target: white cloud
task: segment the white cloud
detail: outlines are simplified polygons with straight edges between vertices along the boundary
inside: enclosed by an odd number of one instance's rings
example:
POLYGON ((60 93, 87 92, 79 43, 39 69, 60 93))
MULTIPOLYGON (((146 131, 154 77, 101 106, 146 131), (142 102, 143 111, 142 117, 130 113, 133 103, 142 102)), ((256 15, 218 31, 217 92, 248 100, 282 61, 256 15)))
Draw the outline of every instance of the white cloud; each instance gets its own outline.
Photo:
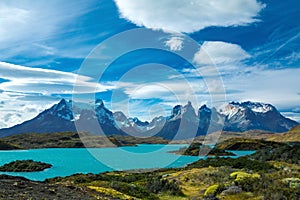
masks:
POLYGON ((0 2, 0 43, 1 45, 19 41, 27 41, 25 42, 39 41, 43 39, 49 39, 49 37, 53 37, 62 32, 68 31, 67 29, 61 30, 66 24, 71 23, 74 19, 91 10, 91 4, 86 3, 86 1, 80 0, 76 2, 63 2, 59 0, 46 1, 46 0, 33 1, 23 0, 13 0, 9 1, 5 0, 0 2))
POLYGON ((300 122, 300 113, 290 112, 282 112, 283 115, 289 118, 298 122, 300 122))
POLYGON ((0 83, 0 89, 4 91, 16 92, 25 93, 41 93, 46 95, 55 94, 87 93, 100 92, 106 91, 114 87, 107 85, 108 86, 102 85, 96 82, 93 82, 91 78, 86 76, 82 76, 68 72, 38 68, 33 68, 1 62, 0 63, 0 72, 1 70, 0 78, 8 80, 7 82, 0 83), (73 90, 75 84, 76 86, 76 90, 73 90))
POLYGON ((103 85, 93 81, 90 77, 82 76, 68 72, 37 68, 33 68, 1 62, 0 63, 0 78, 4 79, 7 81, 0 83, 0 97, 1 101, 0 112, 3 117, 0 120, 0 128, 10 127, 32 118, 45 109, 48 108, 56 102, 58 98, 51 97, 52 94, 77 94, 101 92, 113 89, 112 85, 103 85), (74 90, 74 86, 76 83, 76 90, 74 90))
POLYGON ((293 52, 288 56, 283 59, 289 61, 289 65, 290 64, 294 63, 300 60, 300 52, 293 52))
POLYGON ((24 29, 27 24, 27 22, 30 18, 31 13, 28 10, 20 8, 4 6, 2 2, 0 9, 0 27, 1 25, 0 34, 0 42, 1 42, 14 39, 14 34, 25 34, 21 32, 17 31, 24 29))
POLYGON ((3 105, 4 106, 0 107, 0 112, 2 116, 0 120, 0 128, 7 128, 31 119, 46 108, 49 108, 52 104, 53 106, 54 101, 58 101, 54 98, 41 98, 35 101, 27 101, 23 100, 29 95, 19 93, 3 92, 1 93, 0 94, 0 98, 2 101, 3 105))
POLYGON ((194 62, 195 62, 201 65, 214 65, 212 64, 219 65, 237 63, 243 60, 251 57, 249 54, 238 45, 219 41, 207 41, 202 44, 202 45, 199 51, 195 54, 194 58, 194 62))
POLYGON ((158 85, 156 85, 149 83, 151 84, 146 84, 145 86, 137 88, 136 90, 131 91, 127 90, 126 92, 130 95, 131 98, 138 99, 150 99, 154 97, 156 97, 167 96, 172 95, 172 91, 170 91, 167 87, 162 84, 158 85))
POLYGON ((168 80, 156 82, 150 82, 142 84, 134 83, 118 83, 119 87, 124 90, 124 91, 130 98, 137 99, 149 99, 156 98, 164 100, 168 100, 173 99, 180 102, 187 102, 188 100, 192 100, 199 90, 204 93, 208 91, 203 80, 196 79, 192 80, 182 79, 175 79, 173 80, 168 80))
POLYGON ((165 43, 166 46, 170 48, 171 51, 180 51, 183 47, 183 41, 184 39, 178 36, 174 36, 172 37, 168 40, 165 43))
MULTIPOLYGON (((184 76, 197 78, 197 77, 201 76, 208 80, 212 80, 217 77, 221 77, 226 89, 226 98, 230 101, 256 101, 270 103, 277 107, 280 110, 292 110, 288 115, 299 121, 298 114, 291 109, 300 103, 300 95, 298 95, 298 86, 300 69, 292 68, 284 68, 279 70, 270 69, 268 65, 255 65, 253 66, 243 63, 243 60, 248 58, 251 56, 238 45, 221 42, 205 42, 202 46, 200 50, 195 56, 194 61, 201 65, 198 69, 185 69, 181 72, 186 75, 184 76), (217 65, 212 65, 214 63, 217 65)), ((292 57, 298 57, 295 53, 292 57)))
POLYGON ((241 76, 231 76, 224 79, 224 84, 228 90, 234 90, 243 91, 242 93, 234 94, 226 94, 229 100, 245 101, 247 100, 264 102, 274 104, 279 110, 282 109, 287 110, 299 104, 300 100, 300 96, 298 94, 298 85, 299 79, 300 69, 285 69, 277 70, 264 69, 256 71, 257 70, 253 70, 250 74, 241 76))
MULTIPOLYGON (((50 56, 66 54, 71 57, 75 49, 77 53, 79 48, 75 48, 74 45, 79 38, 75 38, 71 36, 72 40, 68 41, 64 34, 68 34, 76 31, 74 24, 80 16, 96 8, 98 2, 95 0, 80 0, 72 1, 50 0, 52 1, 42 0, 35 1, 27 0, 0 0, 0 60, 10 60, 15 57, 21 55, 29 58, 33 57, 35 58, 39 56, 40 60, 50 56), (56 41, 63 36, 64 39, 58 43, 56 41), (72 50, 68 47, 72 44, 72 50)), ((93 48, 91 46, 86 52, 82 51, 80 55, 76 56, 83 56, 93 48)))
POLYGON ((144 26, 153 29, 160 29, 173 32, 184 32, 189 33, 197 31, 210 26, 220 26, 224 27, 233 26, 246 25, 258 21, 257 17, 259 12, 266 6, 256 0, 226 0, 228 1, 212 0, 208 1, 202 0, 163 0, 159 1, 155 0, 115 0, 120 12, 121 16, 139 26, 144 26))
MULTIPOLYGON (((216 93, 220 91, 218 84, 213 84, 214 88, 208 89, 206 84, 204 80, 192 78, 193 79, 177 78, 170 80, 162 80, 158 82, 150 82, 142 84, 143 83, 131 82, 133 83, 128 82, 118 83, 117 87, 123 91, 128 95, 128 100, 137 100, 146 102, 155 99, 159 99, 160 103, 170 108, 178 104, 185 105, 189 100, 196 108, 202 104, 198 103, 205 102, 210 102, 218 98, 222 98, 224 100, 225 97, 221 95, 217 97, 216 93), (212 96, 210 96, 210 91, 211 93, 212 96)), ((140 107, 137 109, 144 109, 140 107)))

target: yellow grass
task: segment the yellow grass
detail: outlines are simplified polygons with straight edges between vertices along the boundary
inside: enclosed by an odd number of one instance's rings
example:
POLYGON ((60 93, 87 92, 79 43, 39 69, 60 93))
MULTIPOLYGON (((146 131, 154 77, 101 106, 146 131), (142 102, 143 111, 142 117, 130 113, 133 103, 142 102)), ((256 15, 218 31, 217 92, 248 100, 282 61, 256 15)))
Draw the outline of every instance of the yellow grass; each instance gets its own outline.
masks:
POLYGON ((113 189, 109 188, 99 187, 93 186, 89 186, 87 187, 98 192, 102 194, 104 194, 110 196, 114 198, 117 198, 123 200, 136 200, 137 198, 132 197, 128 195, 122 193, 113 189))

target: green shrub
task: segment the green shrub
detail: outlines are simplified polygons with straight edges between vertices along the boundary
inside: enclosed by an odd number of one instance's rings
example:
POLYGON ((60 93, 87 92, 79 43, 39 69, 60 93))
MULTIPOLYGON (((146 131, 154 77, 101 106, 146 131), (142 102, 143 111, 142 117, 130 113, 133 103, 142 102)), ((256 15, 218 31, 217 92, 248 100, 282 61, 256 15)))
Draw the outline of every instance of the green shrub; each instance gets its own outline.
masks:
POLYGON ((244 172, 240 172, 234 172, 229 175, 231 176, 229 177, 234 178, 234 183, 242 188, 242 190, 250 192, 254 192, 259 186, 260 188, 260 180, 261 176, 260 175, 256 173, 252 174, 244 172))
POLYGON ((216 195, 218 192, 220 187, 219 184, 215 184, 207 188, 204 194, 204 196, 216 196, 216 195))

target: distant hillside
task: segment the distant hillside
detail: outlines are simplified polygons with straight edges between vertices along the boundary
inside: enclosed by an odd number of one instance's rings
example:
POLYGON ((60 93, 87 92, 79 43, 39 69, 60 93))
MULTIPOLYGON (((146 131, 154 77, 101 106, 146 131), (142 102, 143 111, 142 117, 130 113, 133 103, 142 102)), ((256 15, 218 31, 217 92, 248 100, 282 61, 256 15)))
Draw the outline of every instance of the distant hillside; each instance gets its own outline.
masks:
MULTIPOLYGON (((73 132, 65 132, 61 133, 41 134, 34 133, 22 134, 13 135, 6 137, 0 139, 0 144, 5 144, 10 145, 12 148, 15 147, 15 149, 25 149, 48 148, 80 148, 84 147, 84 145, 78 134, 73 132)), ((91 140, 93 145, 90 145, 90 147, 107 147, 107 144, 104 143, 104 139, 98 136, 86 135, 85 140, 91 140)), ((2 145, 0 148, 4 150, 9 150, 9 149, 2 145)), ((116 145, 120 145, 117 141, 113 141, 116 145)), ((90 143, 86 142, 87 146, 90 143)))
POLYGON ((273 135, 273 136, 268 138, 267 140, 281 142, 300 142, 300 125, 298 125, 294 127, 289 131, 287 132, 286 133, 273 135))
POLYGON ((228 140, 220 142, 216 146, 217 149, 226 150, 251 150, 270 149, 276 148, 287 145, 285 144, 279 143, 271 141, 259 140, 251 139, 237 138, 233 138, 228 140))
POLYGON ((72 132, 64 132, 62 133, 38 134, 37 133, 19 134, 6 137, 0 139, 0 150, 26 149, 47 148, 82 148, 86 147, 93 148, 114 147, 119 146, 133 146, 137 144, 146 143, 168 143, 161 138, 156 137, 144 138, 138 138, 127 136, 114 136, 104 137, 83 133, 80 134, 72 132))
MULTIPOLYGON (((246 139, 247 138, 251 139, 266 140, 271 137, 278 134, 279 133, 268 132, 270 131, 254 130, 248 130, 250 131, 240 132, 235 132, 225 131, 219 132, 221 131, 211 133, 205 136, 205 139, 206 143, 211 144, 211 143, 224 141, 233 138, 242 138, 246 139)), ((203 141, 204 139, 204 137, 199 137, 195 139, 198 141, 203 141)))

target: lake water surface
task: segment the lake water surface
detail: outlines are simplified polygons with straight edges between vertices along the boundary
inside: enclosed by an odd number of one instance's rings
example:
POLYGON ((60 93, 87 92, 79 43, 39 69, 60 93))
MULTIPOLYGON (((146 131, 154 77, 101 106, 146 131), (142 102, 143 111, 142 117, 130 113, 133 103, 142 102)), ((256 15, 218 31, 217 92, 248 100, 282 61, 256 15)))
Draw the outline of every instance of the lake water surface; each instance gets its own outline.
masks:
MULTIPOLYGON (((109 171, 124 170, 161 168, 182 167, 198 160, 202 157, 182 156, 167 152, 177 150, 188 145, 154 145, 139 145, 135 147, 105 148, 85 149, 86 148, 69 149, 64 148, 44 149, 21 150, 13 151, 0 151, 0 165, 17 160, 25 160, 30 159, 51 164, 54 166, 41 172, 0 172, 0 174, 6 174, 16 176, 22 176, 29 179, 42 181, 47 178, 51 178, 59 176, 67 176, 78 173, 97 173, 109 171)), ((251 151, 242 152, 242 155, 246 155, 252 153, 251 151)))

